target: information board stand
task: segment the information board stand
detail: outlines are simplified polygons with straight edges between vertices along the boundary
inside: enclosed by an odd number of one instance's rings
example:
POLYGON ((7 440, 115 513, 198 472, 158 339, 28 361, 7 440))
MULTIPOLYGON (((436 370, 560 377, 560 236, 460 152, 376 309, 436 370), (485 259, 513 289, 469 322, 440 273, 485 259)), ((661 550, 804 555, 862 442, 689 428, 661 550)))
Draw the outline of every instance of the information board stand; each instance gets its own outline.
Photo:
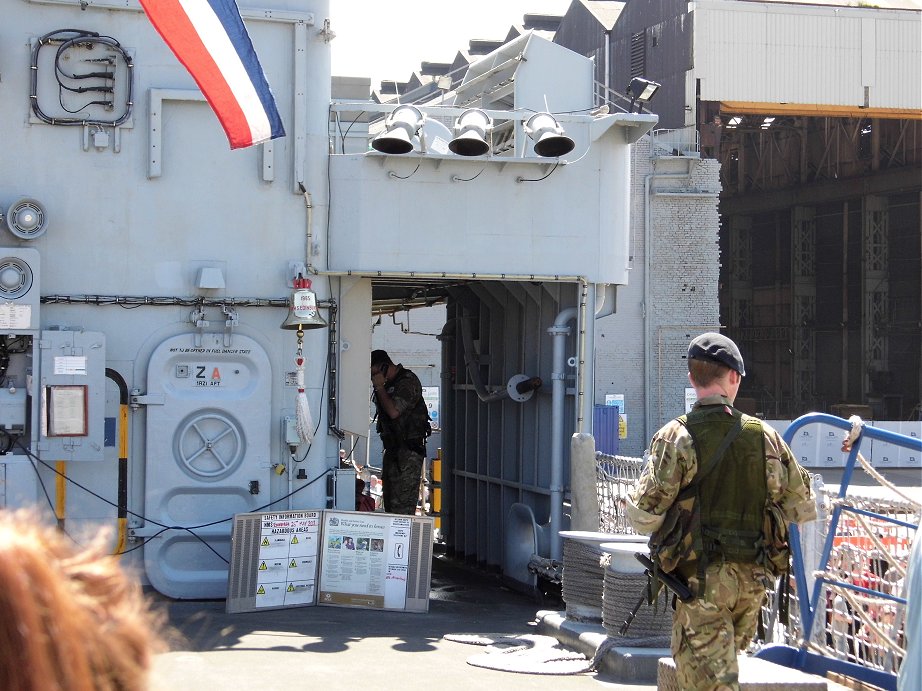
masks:
POLYGON ((432 553, 433 521, 431 517, 406 516, 376 512, 324 511, 319 584, 318 604, 420 612, 428 611, 432 553))
POLYGON ((313 604, 415 612, 428 612, 432 562, 433 522, 431 517, 407 516, 383 513, 327 510, 237 514, 234 519, 226 612, 233 613, 270 609, 309 606, 313 604))
POLYGON ((262 609, 272 609, 315 605, 316 587, 319 562, 318 557, 322 511, 289 511, 289 512, 236 514, 233 525, 231 563, 226 611, 232 613, 262 609))

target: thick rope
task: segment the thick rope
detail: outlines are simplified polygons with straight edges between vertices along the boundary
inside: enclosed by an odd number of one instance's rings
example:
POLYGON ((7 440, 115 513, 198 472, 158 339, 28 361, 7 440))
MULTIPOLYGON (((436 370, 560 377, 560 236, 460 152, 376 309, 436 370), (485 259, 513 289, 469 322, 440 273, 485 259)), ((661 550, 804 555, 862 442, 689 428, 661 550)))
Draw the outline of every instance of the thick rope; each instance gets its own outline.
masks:
POLYGON ((561 595, 567 606, 567 617, 578 620, 583 619, 600 620, 603 596, 603 584, 605 568, 612 557, 595 546, 583 543, 574 539, 565 539, 563 551, 563 563, 561 595), (577 610, 578 605, 592 609, 592 615, 587 616, 577 610))
MULTIPOLYGON (((859 451, 857 458, 866 472, 874 478, 877 482, 886 487, 903 499, 908 502, 918 511, 922 510, 922 504, 911 497, 901 492, 897 486, 890 482, 876 471, 859 451)), ((852 415, 848 420, 852 427, 843 441, 842 448, 843 453, 851 451, 853 444, 858 438, 865 424, 863 420, 857 415, 852 415)))
POLYGON ((669 647, 672 623, 672 614, 667 604, 668 598, 664 595, 652 605, 643 604, 638 611, 626 635, 620 636, 620 629, 646 588, 647 578, 645 574, 628 574, 615 571, 609 566, 606 570, 604 584, 603 626, 615 645, 627 647, 669 647))

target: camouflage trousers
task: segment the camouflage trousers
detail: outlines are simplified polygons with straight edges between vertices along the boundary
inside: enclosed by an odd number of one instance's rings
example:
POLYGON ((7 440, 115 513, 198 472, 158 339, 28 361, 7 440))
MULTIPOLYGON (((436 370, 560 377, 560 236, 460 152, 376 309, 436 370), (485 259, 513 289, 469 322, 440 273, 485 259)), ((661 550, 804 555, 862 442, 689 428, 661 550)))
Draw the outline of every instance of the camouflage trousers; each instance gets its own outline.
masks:
MULTIPOLYGON (((764 568, 753 564, 720 563, 710 565, 706 571, 705 590, 694 600, 688 603, 677 602, 672 632, 671 649, 676 665, 678 686, 684 691, 739 691, 737 652, 746 648, 756 631, 761 606, 766 596, 767 574, 764 568)), ((698 592, 698 579, 694 576, 688 579, 693 592, 698 592)))
POLYGON ((385 512, 397 514, 414 515, 417 507, 420 482, 425 454, 425 443, 411 444, 403 444, 395 448, 385 448, 384 452, 382 473, 383 489, 383 504, 385 512))

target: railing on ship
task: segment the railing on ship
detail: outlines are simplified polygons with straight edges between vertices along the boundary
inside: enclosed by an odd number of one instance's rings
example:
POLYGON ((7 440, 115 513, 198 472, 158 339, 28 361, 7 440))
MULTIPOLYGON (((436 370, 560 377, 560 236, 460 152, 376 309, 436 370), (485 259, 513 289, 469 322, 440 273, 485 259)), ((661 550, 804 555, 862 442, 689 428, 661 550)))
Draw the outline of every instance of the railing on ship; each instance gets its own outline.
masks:
POLYGON ((809 424, 825 424, 851 433, 853 439, 839 489, 834 492, 819 489, 825 516, 802 530, 792 525, 791 535, 795 588, 800 618, 781 635, 792 647, 765 648, 756 655, 811 673, 831 673, 887 689, 896 689, 896 673, 905 654, 904 621, 907 601, 902 596, 902 584, 907 574, 909 549, 917 531, 922 511, 919 501, 888 482, 864 458, 859 449, 864 440, 876 440, 922 453, 922 440, 866 425, 856 418, 852 421, 816 412, 793 421, 783 435, 789 444, 798 430, 809 424), (885 489, 885 497, 862 487, 849 487, 858 464, 885 489))

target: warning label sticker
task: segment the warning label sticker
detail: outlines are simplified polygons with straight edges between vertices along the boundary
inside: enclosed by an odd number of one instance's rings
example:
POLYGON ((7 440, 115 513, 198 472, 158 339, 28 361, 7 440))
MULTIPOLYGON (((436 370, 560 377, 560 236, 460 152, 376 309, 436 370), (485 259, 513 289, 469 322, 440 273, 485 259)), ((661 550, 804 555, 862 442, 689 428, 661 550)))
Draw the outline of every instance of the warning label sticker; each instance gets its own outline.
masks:
POLYGON ((0 328, 5 329, 29 329, 31 322, 31 305, 23 305, 7 302, 0 304, 0 328))

